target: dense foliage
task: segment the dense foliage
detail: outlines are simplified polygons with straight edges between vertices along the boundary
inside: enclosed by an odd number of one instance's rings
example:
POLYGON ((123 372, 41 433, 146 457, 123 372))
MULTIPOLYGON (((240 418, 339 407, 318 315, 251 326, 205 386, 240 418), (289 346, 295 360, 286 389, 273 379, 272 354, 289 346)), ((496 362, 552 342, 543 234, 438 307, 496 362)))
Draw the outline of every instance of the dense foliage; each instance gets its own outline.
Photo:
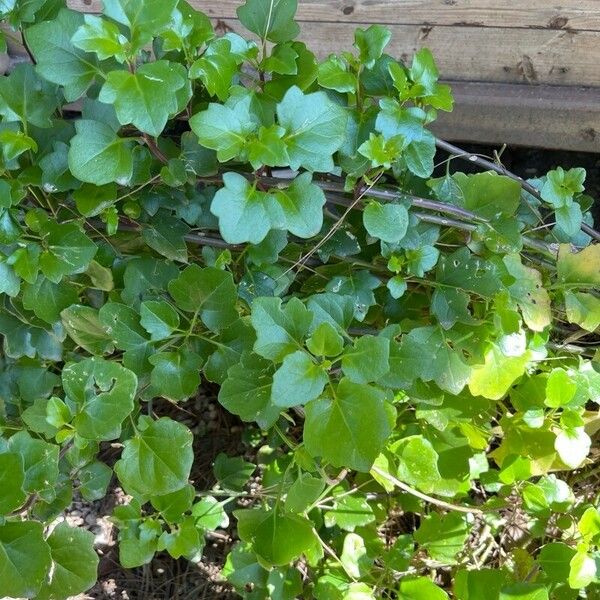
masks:
POLYGON ((222 573, 244 598, 359 600, 375 598, 486 600, 596 598, 600 593, 596 572, 600 526, 591 445, 599 423, 600 363, 594 344, 600 323, 600 255, 581 169, 555 169, 540 179, 522 183, 496 163, 473 160, 490 168, 476 174, 460 174, 449 160, 433 176, 437 142, 426 126, 454 103, 426 49, 406 65, 385 53, 390 31, 376 25, 356 30, 354 49, 321 61, 297 38, 296 0, 247 0, 237 13, 253 42, 230 31, 217 36, 208 18, 181 0, 104 0, 104 15, 85 15, 66 9, 60 0, 3 0, 0 5, 9 43, 23 42, 33 58, 0 79, 0 335, 0 596, 63 600, 94 585, 97 563, 92 533, 56 521, 75 496, 98 501, 116 481, 131 499, 112 514, 119 531, 120 561, 127 568, 148 563, 159 550, 195 561, 201 557, 206 533, 235 521, 239 538, 222 573), (246 456, 217 456, 214 489, 198 489, 189 478, 194 459, 193 433, 164 407, 186 404, 205 382, 219 385, 219 404, 246 423, 246 456), (246 483, 258 475, 260 486, 251 490, 246 483))

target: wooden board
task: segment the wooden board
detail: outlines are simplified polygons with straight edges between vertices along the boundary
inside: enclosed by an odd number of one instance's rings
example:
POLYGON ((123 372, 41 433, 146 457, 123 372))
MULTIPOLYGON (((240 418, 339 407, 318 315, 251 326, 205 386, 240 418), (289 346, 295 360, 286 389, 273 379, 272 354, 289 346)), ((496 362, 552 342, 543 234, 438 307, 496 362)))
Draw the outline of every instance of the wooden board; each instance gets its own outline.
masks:
MULTIPOLYGON (((560 3, 552 0, 339 0, 299 0, 298 19, 302 21, 379 23, 396 24, 467 25, 483 27, 538 28, 588 30, 600 31, 600 2, 596 0, 564 0, 560 3)), ((194 7, 215 18, 235 18, 237 7, 242 3, 238 0, 188 0, 194 7)), ((101 0, 70 0, 69 4, 74 8, 88 12, 101 12, 101 0)))
MULTIPOLYGON (((529 30, 525 36, 522 30, 515 29, 466 27, 431 27, 404 25, 390 25, 392 39, 386 51, 391 55, 409 62, 414 52, 423 47, 430 48, 436 59, 442 78, 456 80, 566 85, 600 86, 600 32, 580 32, 541 30, 529 30)), ((301 22, 300 39, 307 41, 320 58, 352 47, 355 27, 367 24, 353 23, 301 22)), ((236 20, 224 19, 218 23, 248 36, 236 20)))
POLYGON ((456 102, 453 113, 439 113, 439 119, 431 125, 434 133, 443 139, 494 144, 502 144, 593 152, 600 152, 600 89, 591 88, 480 83, 451 82, 456 102))

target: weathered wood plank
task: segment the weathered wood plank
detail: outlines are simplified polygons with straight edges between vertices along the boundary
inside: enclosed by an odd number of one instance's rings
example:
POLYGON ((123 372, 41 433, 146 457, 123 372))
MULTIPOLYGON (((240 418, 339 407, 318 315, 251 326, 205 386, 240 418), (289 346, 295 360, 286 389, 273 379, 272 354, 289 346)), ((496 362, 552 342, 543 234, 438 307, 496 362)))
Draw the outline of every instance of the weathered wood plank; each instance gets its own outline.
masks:
MULTIPOLYGON (((600 31, 600 2, 596 0, 564 0, 560 3, 552 0, 529 0, 521 2, 497 0, 299 0, 298 20, 316 21, 402 24, 457 25, 467 25, 484 27, 539 28, 589 30, 600 31)), ((241 0, 189 0, 193 6, 213 17, 224 18, 235 18, 236 7, 242 4, 241 0)), ((88 12, 100 12, 102 0, 69 0, 69 4, 74 8, 88 12)))
MULTIPOLYGON (((600 32, 585 32, 530 30, 525 36, 522 30, 514 29, 467 27, 427 27, 404 25, 391 25, 392 40, 386 51, 394 56, 408 61, 419 48, 428 47, 434 53, 442 78, 457 80, 564 85, 600 86, 600 32)), ((355 25, 361 24, 301 22, 301 39, 306 40, 314 51, 322 58, 352 47, 355 25)), ((224 19, 219 23, 242 33, 241 25, 236 20, 224 19)))
POLYGON ((458 82, 449 82, 452 86, 456 102, 453 113, 439 113, 439 119, 431 126, 435 133, 443 139, 491 144, 502 144, 593 152, 600 152, 600 88, 544 86, 458 82))

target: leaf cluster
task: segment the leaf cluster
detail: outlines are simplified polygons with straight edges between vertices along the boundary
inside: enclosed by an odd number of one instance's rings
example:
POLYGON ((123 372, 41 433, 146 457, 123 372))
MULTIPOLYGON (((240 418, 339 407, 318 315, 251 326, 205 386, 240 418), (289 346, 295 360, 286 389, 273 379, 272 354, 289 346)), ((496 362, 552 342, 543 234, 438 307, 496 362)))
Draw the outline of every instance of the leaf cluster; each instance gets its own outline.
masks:
POLYGON ((600 256, 583 169, 555 169, 536 181, 521 182, 497 164, 475 175, 457 171, 454 156, 436 166, 438 141, 428 127, 440 111, 452 110, 452 91, 441 82, 431 52, 421 49, 407 65, 385 52, 391 33, 379 24, 355 31, 354 49, 321 60, 297 37, 296 0, 246 0, 237 13, 248 34, 216 33, 209 19, 182 0, 104 0, 103 15, 79 14, 59 0, 3 0, 0 5, 7 40, 24 43, 32 57, 0 80, 0 596, 63 600, 93 586, 98 562, 90 532, 57 521, 75 498, 99 501, 116 482, 130 498, 110 515, 118 528, 120 562, 129 569, 149 563, 158 551, 198 562, 209 533, 235 522, 238 537, 222 573, 241 596, 251 599, 365 600, 371 598, 486 600, 564 600, 597 597, 600 520, 593 480, 600 391, 600 256), (246 457, 221 454, 214 461, 215 486, 205 490, 193 481, 194 435, 170 407, 193 411, 193 400, 206 381, 217 385, 220 406, 245 423, 246 457))

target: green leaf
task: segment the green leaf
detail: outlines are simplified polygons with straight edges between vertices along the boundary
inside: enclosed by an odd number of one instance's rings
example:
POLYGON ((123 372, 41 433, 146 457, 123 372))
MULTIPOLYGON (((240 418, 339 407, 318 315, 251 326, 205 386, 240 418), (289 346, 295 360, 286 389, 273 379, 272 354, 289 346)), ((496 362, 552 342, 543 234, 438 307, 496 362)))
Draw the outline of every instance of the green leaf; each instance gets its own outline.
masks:
POLYGON ((97 247, 87 235, 74 223, 61 224, 49 221, 44 226, 44 231, 46 250, 40 255, 40 267, 43 274, 52 282, 59 283, 64 276, 84 272, 97 252, 97 247))
POLYGON ((77 134, 71 139, 68 157, 69 167, 73 175, 81 181, 98 185, 102 185, 115 182, 126 186, 132 178, 133 172, 132 142, 126 138, 120 138, 110 126, 97 121, 87 120, 80 120, 75 123, 77 134))
POLYGON ((359 153, 370 160, 372 169, 382 166, 389 170, 399 157, 404 149, 404 139, 399 135, 387 139, 380 135, 369 133, 369 139, 361 144, 358 148, 359 153))
POLYGON ((175 309, 167 302, 160 300, 158 301, 146 301, 141 303, 140 310, 140 323, 151 336, 151 340, 162 340, 168 338, 174 330, 178 328, 180 323, 179 316, 175 309))
POLYGON ((112 347, 112 341, 99 319, 98 311, 90 307, 74 304, 63 310, 60 314, 61 319, 66 331, 73 341, 79 346, 92 354, 102 355, 106 352, 109 352, 112 347))
POLYGON ((65 282, 60 284, 56 284, 39 274, 35 284, 25 284, 23 294, 23 304, 24 308, 31 310, 41 319, 49 323, 53 323, 59 319, 62 310, 78 302, 78 295, 77 288, 65 282))
POLYGON ((168 283, 168 289, 176 304, 182 310, 198 314, 205 325, 213 331, 217 332, 233 323, 239 317, 235 305, 237 297, 235 285, 231 273, 212 267, 201 268, 196 264, 186 267, 177 278, 168 283))
POLYGON ((276 42, 285 42, 293 39, 299 34, 299 27, 294 18, 297 8, 297 0, 246 0, 246 2, 236 10, 238 18, 243 25, 250 31, 258 35, 261 39, 276 42))
POLYGON ((327 374, 320 365, 316 364, 306 352, 300 350, 287 355, 273 377, 271 399, 274 405, 285 408, 302 405, 320 396, 328 380, 327 374))
POLYGON ((6 161, 11 161, 29 150, 36 152, 38 151, 38 146, 34 139, 26 135, 20 131, 14 131, 7 129, 0 132, 0 143, 2 146, 2 151, 6 161))
POLYGON ((574 195, 584 191, 584 183, 586 176, 586 171, 582 168, 573 168, 565 171, 561 166, 556 169, 548 172, 543 185, 540 191, 542 198, 556 208, 567 206, 574 195))
POLYGON ((43 585, 47 574, 51 566, 51 558, 50 549, 43 536, 43 527, 41 523, 29 521, 21 522, 7 522, 0 526, 0 595, 14 598, 25 597, 32 597, 39 592, 43 585))
POLYGON ((512 254, 504 257, 503 261, 510 275, 515 278, 515 282, 508 287, 509 294, 518 304, 526 324, 534 331, 543 331, 551 322, 552 318, 549 294, 542 284, 541 274, 535 269, 522 265, 519 255, 512 254))
POLYGON ((359 60, 363 63, 365 67, 370 68, 374 66, 376 60, 382 56, 384 50, 391 38, 391 31, 387 28, 381 25, 372 25, 366 29, 357 28, 354 35, 355 39, 354 45, 359 51, 359 60))
POLYGON ((506 217, 514 216, 520 204, 520 186, 518 182, 508 177, 500 175, 492 171, 470 175, 459 173, 453 175, 453 179, 459 186, 460 192, 456 197, 457 204, 488 219, 492 219, 500 215, 506 217))
POLYGON ((101 61, 114 57, 119 63, 123 63, 127 58, 127 40, 120 31, 117 25, 110 21, 97 15, 86 14, 78 19, 78 27, 71 37, 72 44, 78 48, 88 53, 95 53, 101 61))
POLYGON ((454 564, 456 556, 463 548, 464 543, 468 536, 468 528, 464 518, 461 514, 453 512, 443 515, 434 512, 421 521, 419 528, 414 535, 415 540, 426 550, 431 558, 449 564, 454 564))
POLYGON ((298 71, 296 62, 298 57, 298 53, 294 49, 292 44, 288 42, 274 45, 271 55, 265 58, 262 63, 262 67, 265 71, 275 73, 286 75, 296 75, 298 71))
POLYGON ((302 167, 310 171, 330 172, 333 168, 332 154, 341 147, 344 141, 347 119, 347 115, 344 109, 330 100, 324 92, 316 92, 305 95, 299 87, 293 86, 286 93, 282 100, 277 106, 277 116, 280 125, 285 128, 287 133, 285 139, 290 160, 290 166, 294 171, 302 167))
POLYGON ((81 97, 92 83, 100 70, 94 56, 74 47, 72 38, 84 20, 83 14, 63 8, 55 20, 39 22, 26 30, 26 38, 28 45, 36 59, 36 71, 47 80, 64 87, 65 99, 70 102, 76 100, 81 97))
POLYGON ((112 469, 103 463, 98 461, 94 461, 81 469, 78 474, 80 484, 79 491, 84 499, 90 502, 101 499, 106 495, 108 487, 111 481, 113 473, 112 469))
POLYGON ((244 460, 240 456, 233 457, 229 457, 223 453, 217 455, 214 464, 214 473, 220 487, 226 490, 238 491, 242 490, 256 469, 255 465, 244 460))
POLYGON ((596 561, 585 552, 579 550, 573 557, 570 562, 570 566, 568 578, 568 584, 571 589, 581 589, 586 587, 592 583, 596 578, 597 574, 597 570, 596 561))
MULTIPOLYGON (((336 490, 341 495, 333 500, 333 507, 324 513, 324 522, 327 527, 332 527, 336 525, 346 531, 354 532, 357 527, 364 526, 375 521, 376 519, 373 509, 362 495, 343 495, 344 491, 341 487, 336 490)), ((334 491, 334 498, 337 494, 334 491)))
POLYGON ((466 248, 461 248, 450 254, 442 255, 438 263, 436 274, 437 281, 446 285, 475 293, 484 297, 492 298, 499 291, 503 288, 497 268, 493 263, 484 260, 474 255, 466 248))
POLYGON ((271 363, 253 353, 246 353, 241 356, 240 362, 233 365, 227 372, 227 377, 221 386, 218 397, 219 402, 230 412, 238 416, 244 421, 249 422, 256 421, 262 429, 268 429, 278 418, 281 408, 273 405, 271 401, 274 368, 271 363))
POLYGON ((123 275, 124 288, 120 295, 126 304, 137 307, 143 299, 157 299, 167 288, 169 282, 178 276, 179 270, 172 262, 158 259, 150 256, 136 256, 128 262, 123 275))
POLYGON ((58 446, 32 437, 27 431, 23 430, 11 436, 8 445, 8 452, 20 455, 25 475, 23 486, 24 491, 28 493, 37 492, 47 492, 52 495, 51 487, 56 483, 59 474, 58 467, 58 446))
POLYGON ((111 440, 119 437, 121 430, 121 423, 133 410, 138 378, 133 372, 114 362, 95 357, 76 363, 67 363, 62 372, 63 385, 68 398, 76 405, 73 426, 81 437, 94 440, 111 440))
POLYGON ((365 228, 370 235, 388 243, 398 243, 406 234, 408 227, 408 213, 405 207, 397 204, 381 204, 372 200, 365 208, 363 212, 363 221, 365 228))
POLYGON ((449 595, 445 592, 427 577, 408 576, 401 579, 398 590, 400 600, 447 600, 449 595))
POLYGON ((271 218, 269 212, 269 200, 273 197, 262 191, 257 190, 245 177, 236 173, 224 173, 223 178, 224 187, 215 194, 211 206, 211 212, 219 218, 219 230, 224 240, 231 244, 236 244, 246 242, 257 244, 263 241, 271 228, 271 218))
POLYGON ((21 287, 19 278, 15 273, 12 267, 4 262, 0 262, 0 294, 4 293, 9 296, 14 297, 18 295, 21 287))
POLYGON ((467 293, 459 289, 443 288, 438 288, 434 290, 431 301, 431 311, 438 320, 441 326, 446 330, 450 329, 458 322, 469 325, 476 322, 469 311, 470 298, 467 293))
POLYGON ((345 536, 340 561, 346 573, 352 577, 357 578, 367 574, 372 566, 373 561, 368 556, 364 540, 358 534, 350 533, 345 536))
POLYGON ((202 529, 211 531, 220 528, 228 527, 229 522, 229 518, 223 507, 223 503, 211 496, 206 496, 192 506, 192 515, 195 519, 196 526, 202 529))
POLYGON ((547 578, 554 583, 562 583, 569 578, 570 568, 570 562, 577 552, 565 543, 559 542, 552 542, 547 544, 541 549, 538 560, 547 578))
POLYGON ((273 166, 286 166, 290 163, 284 139, 285 130, 278 125, 274 124, 269 127, 265 127, 261 126, 256 137, 251 139, 247 143, 248 158, 253 167, 257 169, 264 165, 273 166))
POLYGON ((559 250, 557 268, 559 282, 563 284, 570 284, 575 287, 584 287, 596 285, 600 285, 600 245, 596 244, 591 245, 578 252, 573 251, 571 246, 567 244, 561 244, 559 250))
POLYGON ((342 369, 346 377, 356 383, 362 384, 377 381, 389 371, 389 339, 379 336, 364 335, 356 339, 353 346, 347 349, 342 358, 342 369))
POLYGON ((164 60, 160 60, 155 62, 142 65, 133 74, 126 71, 110 71, 97 99, 103 102, 113 105, 121 125, 132 124, 143 132, 156 137, 162 133, 168 119, 176 114, 179 109, 179 101, 176 92, 186 85, 186 74, 185 69, 182 65, 164 60))
POLYGON ((163 532, 160 538, 158 549, 166 549, 173 558, 178 559, 184 556, 193 561, 197 561, 201 556, 204 543, 201 539, 192 517, 186 517, 181 524, 179 524, 169 532, 163 532))
POLYGON ((396 376, 401 376, 401 388, 418 378, 425 382, 434 381, 441 388, 452 394, 460 393, 469 380, 471 369, 463 360, 458 352, 450 347, 440 328, 436 327, 420 327, 413 330, 403 337, 399 348, 390 359, 391 366, 390 373, 385 377, 396 376))
POLYGON ((499 596, 499 600, 548 600, 549 597, 547 588, 541 584, 534 584, 532 583, 518 582, 502 588, 499 596))
POLYGON ((562 462, 573 470, 581 465, 589 453, 591 445, 591 440, 589 436, 585 431, 583 427, 575 427, 562 430, 557 434, 554 446, 562 462))
POLYGON ((146 345, 148 339, 145 331, 139 323, 139 316, 137 312, 128 306, 114 302, 108 302, 101 307, 99 314, 99 320, 104 327, 106 332, 111 338, 117 347, 123 350, 135 350, 146 345))
POLYGON ((190 127, 198 138, 200 144, 205 147, 217 151, 217 157, 220 162, 225 162, 241 154, 246 145, 248 137, 257 129, 257 125, 250 113, 250 97, 245 101, 239 101, 233 106, 210 103, 207 109, 193 115, 189 121, 190 127))
POLYGON ((224 38, 213 40, 203 55, 192 64, 189 71, 190 78, 194 79, 199 78, 202 82, 211 96, 217 96, 219 100, 224 101, 228 98, 230 89, 233 84, 234 78, 239 72, 238 61, 236 55, 232 53, 231 42, 224 38))
POLYGON ((312 401, 305 407, 306 417, 304 429, 304 439, 307 450, 314 456, 320 456, 334 466, 351 468, 363 472, 368 472, 391 432, 395 418, 395 410, 385 399, 384 393, 372 386, 356 384, 347 379, 341 379, 333 399, 325 398, 312 401))
POLYGON ((565 294, 565 301, 567 316, 569 322, 578 324, 584 329, 591 332, 596 331, 600 325, 600 299, 593 295, 588 293, 572 292, 566 289, 565 294))
POLYGON ((177 0, 103 0, 104 14, 114 20, 128 27, 130 31, 130 37, 132 44, 132 52, 139 50, 155 36, 158 31, 169 25, 172 14, 177 4, 177 0))
POLYGON ((561 368, 557 368, 552 370, 548 376, 546 384, 546 395, 545 404, 552 408, 559 408, 568 405, 573 399, 577 391, 577 384, 565 370, 561 368))
POLYGON ((526 351, 521 356, 506 356, 498 346, 494 345, 486 352, 484 364, 473 367, 469 381, 469 391, 475 396, 481 396, 495 400, 502 399, 516 380, 525 373, 525 369, 531 358, 530 352, 526 351))
POLYGON ((5 122, 22 122, 27 133, 27 124, 42 128, 48 128, 52 126, 51 118, 59 103, 59 97, 56 86, 40 78, 31 64, 20 64, 14 68, 9 75, 0 79, 0 114, 5 122))
POLYGON ((285 501, 285 508, 287 512, 302 513, 312 505, 320 496, 325 488, 325 482, 320 478, 315 477, 307 473, 302 473, 290 487, 287 493, 285 501))
POLYGON ((147 245, 163 256, 171 260, 181 262, 187 262, 188 258, 188 254, 186 242, 184 237, 189 231, 189 227, 179 219, 173 216, 160 214, 160 219, 158 219, 149 227, 143 229, 142 236, 147 245))
POLYGON ((193 461, 193 452, 192 447, 193 435, 187 427, 164 416, 130 439, 125 441, 122 456, 115 466, 115 472, 127 492, 138 496, 147 497, 166 494, 177 491, 186 485, 193 461))
POLYGON ((281 223, 273 222, 273 227, 277 229, 284 228, 294 235, 303 238, 309 238, 318 234, 323 224, 323 207, 326 201, 324 192, 312 182, 312 176, 308 173, 303 173, 295 178, 290 186, 284 189, 280 188, 275 191, 274 195, 281 209, 282 214, 281 223))
POLYGON ((311 336, 306 341, 306 345, 309 351, 315 356, 330 357, 338 356, 343 350, 344 340, 337 332, 336 328, 330 323, 326 321, 319 324, 314 330, 311 336))
POLYGON ((165 495, 152 497, 151 502, 152 506, 157 510, 166 521, 171 523, 181 521, 184 514, 190 511, 195 495, 195 489, 190 483, 177 491, 165 495))
POLYGON ((0 515, 5 515, 19 508, 25 503, 26 495, 23 489, 25 475, 22 460, 18 454, 10 453, 0 454, 0 488, 2 492, 0 496, 0 515))
POLYGON ((426 492, 430 492, 434 490, 436 485, 441 478, 438 466, 438 461, 439 457, 432 445, 430 441, 421 435, 414 435, 403 439, 399 443, 394 446, 393 451, 399 457, 398 474, 399 479, 412 485, 416 485, 420 489, 426 492))
POLYGON ((200 369, 202 365, 202 358, 193 352, 183 349, 176 352, 161 352, 150 356, 148 360, 154 367, 151 374, 151 382, 157 394, 174 402, 186 400, 195 394, 200 384, 200 369))
POLYGON ((576 201, 567 206, 563 206, 555 210, 555 213, 557 228, 561 230, 569 237, 573 237, 577 235, 581 227, 583 220, 583 214, 580 205, 576 201))
POLYGON ((265 563, 275 566, 283 566, 289 563, 311 548, 316 541, 312 524, 309 520, 300 516, 287 514, 274 510, 266 510, 248 511, 238 510, 233 513, 238 520, 238 529, 240 537, 243 541, 252 543, 253 550, 265 563), (247 522, 246 517, 250 511, 254 513, 247 522))
POLYGON ((280 298, 265 298, 257 298, 252 305, 251 321, 257 335, 254 351, 260 355, 276 362, 281 362, 285 356, 298 349, 303 349, 303 340, 307 333, 312 321, 312 315, 299 299, 293 298, 282 308, 282 302, 280 298))
POLYGON ((46 541, 50 548, 52 560, 52 575, 49 582, 37 598, 44 599, 65 599, 85 592, 96 583, 97 569, 99 561, 98 556, 94 549, 94 536, 91 532, 75 527, 71 527, 63 521, 54 529, 46 541))
POLYGON ((332 53, 327 60, 318 65, 318 84, 325 88, 334 90, 341 93, 355 93, 357 82, 355 75, 348 71, 348 65, 342 59, 332 53))

